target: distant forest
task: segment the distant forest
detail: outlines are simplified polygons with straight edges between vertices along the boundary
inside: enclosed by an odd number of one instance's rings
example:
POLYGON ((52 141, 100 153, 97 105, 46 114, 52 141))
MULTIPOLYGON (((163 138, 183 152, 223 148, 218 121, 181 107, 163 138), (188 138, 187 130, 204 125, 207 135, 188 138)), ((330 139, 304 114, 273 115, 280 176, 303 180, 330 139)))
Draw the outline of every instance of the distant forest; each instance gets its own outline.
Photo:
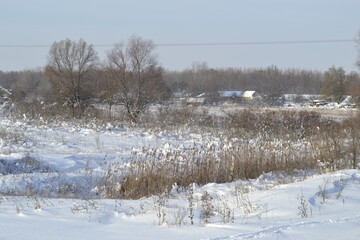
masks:
MULTIPOLYGON (((264 95, 269 95, 276 96, 287 93, 298 94, 320 94, 322 88, 324 84, 324 72, 313 70, 289 69, 280 69, 275 66, 271 66, 266 68, 252 69, 221 68, 217 69, 209 68, 206 63, 194 63, 191 68, 180 71, 172 71, 162 70, 163 78, 170 92, 186 92, 196 94, 205 92, 210 93, 214 93, 220 90, 254 90, 264 95)), ((21 101, 25 100, 30 101, 42 99, 52 99, 52 94, 45 78, 45 72, 41 69, 31 70, 4 72, 0 71, 0 85, 3 87, 12 91, 14 100, 21 101)), ((102 89, 101 84, 106 84, 101 79, 103 74, 99 69, 91 84, 96 87, 92 89, 102 89)), ((346 75, 349 82, 359 82, 360 78, 357 73, 353 72, 346 75)), ((97 98, 96 93, 88 92, 89 97, 97 98)), ((350 95, 351 89, 348 92, 350 95)))
POLYGON ((322 86, 323 77, 323 73, 319 71, 315 71, 292 69, 282 70, 274 66, 260 69, 237 69, 233 68, 221 69, 216 69, 208 68, 206 63, 194 63, 192 68, 183 71, 173 72, 166 71, 164 77, 169 86, 172 91, 188 91, 197 93, 206 92, 215 92, 221 90, 253 90, 265 95, 279 95, 287 93, 315 94, 319 93, 322 86))

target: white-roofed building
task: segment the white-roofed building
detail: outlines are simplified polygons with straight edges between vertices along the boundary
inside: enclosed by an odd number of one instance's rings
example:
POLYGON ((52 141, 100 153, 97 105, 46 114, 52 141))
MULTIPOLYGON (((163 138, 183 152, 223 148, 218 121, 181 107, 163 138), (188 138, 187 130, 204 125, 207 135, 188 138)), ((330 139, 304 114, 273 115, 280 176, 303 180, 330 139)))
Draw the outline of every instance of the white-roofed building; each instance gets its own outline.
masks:
POLYGON ((261 98, 260 94, 259 94, 255 91, 245 91, 242 96, 243 99, 246 100, 260 100, 261 98))
POLYGON ((218 91, 219 96, 225 98, 238 98, 242 97, 242 96, 244 92, 245 91, 218 91))

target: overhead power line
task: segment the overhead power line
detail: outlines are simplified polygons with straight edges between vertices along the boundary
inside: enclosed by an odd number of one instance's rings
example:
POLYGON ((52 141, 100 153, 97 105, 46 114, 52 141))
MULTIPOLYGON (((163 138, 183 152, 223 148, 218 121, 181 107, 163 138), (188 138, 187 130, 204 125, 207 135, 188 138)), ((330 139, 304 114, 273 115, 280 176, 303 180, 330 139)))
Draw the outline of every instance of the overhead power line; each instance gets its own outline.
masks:
POLYGON ((156 46, 167 47, 173 47, 180 46, 178 47, 187 46, 231 46, 252 45, 275 45, 296 44, 308 44, 321 43, 319 44, 328 43, 338 43, 355 42, 355 40, 353 39, 342 39, 338 40, 306 40, 284 41, 260 41, 238 42, 224 42, 202 43, 179 43, 159 44, 155 44, 156 46))
MULTIPOLYGON (((329 40, 303 40, 281 41, 259 41, 237 42, 213 42, 191 43, 155 43, 154 45, 158 47, 183 47, 212 46, 231 46, 254 45, 276 45, 299 44, 316 44, 339 43, 345 43, 356 42, 356 39, 331 39, 329 40)), ((23 44, 25 45, 10 44, 8 45, 0 45, 0 48, 48 48, 52 45, 23 44)), ((111 47, 115 44, 93 44, 93 46, 98 47, 111 47)))

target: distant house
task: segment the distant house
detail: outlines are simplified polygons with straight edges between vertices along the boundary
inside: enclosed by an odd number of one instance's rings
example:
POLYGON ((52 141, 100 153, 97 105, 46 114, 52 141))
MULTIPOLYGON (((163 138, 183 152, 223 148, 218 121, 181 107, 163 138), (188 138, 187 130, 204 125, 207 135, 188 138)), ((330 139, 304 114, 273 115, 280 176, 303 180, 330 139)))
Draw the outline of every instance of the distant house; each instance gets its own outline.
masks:
POLYGON ((185 103, 186 103, 186 99, 190 97, 191 95, 191 94, 184 91, 181 92, 173 92, 172 96, 173 97, 168 100, 169 105, 170 104, 181 105, 185 103))
POLYGON ((262 97, 255 91, 245 91, 242 96, 243 99, 247 101, 256 100, 260 100, 262 97))
POLYGON ((345 107, 343 108, 350 107, 356 107, 356 99, 352 99, 354 98, 351 96, 345 96, 344 100, 338 105, 341 107, 345 107))
POLYGON ((319 100, 324 98, 324 96, 323 95, 309 94, 284 94, 283 97, 285 101, 290 102, 308 102, 314 100, 319 100))
POLYGON ((0 87, 0 104, 3 104, 11 102, 10 96, 13 94, 8 90, 1 86, 0 87))
POLYGON ((190 97, 191 95, 192 94, 182 91, 184 92, 174 92, 173 94, 173 98, 179 98, 190 97))
POLYGON ((207 94, 205 93, 201 93, 203 94, 200 94, 196 96, 192 97, 188 97, 182 98, 184 104, 188 105, 197 106, 205 104, 207 102, 206 100, 207 94))
POLYGON ((12 93, 8 90, 1 86, 0 87, 0 97, 8 97, 12 95, 12 93))
POLYGON ((191 105, 196 106, 205 104, 206 102, 205 98, 201 97, 189 97, 191 98, 186 98, 185 101, 186 105, 191 105))
POLYGON ((324 106, 328 103, 324 100, 322 99, 313 99, 315 100, 310 100, 309 102, 310 106, 321 107, 319 106, 324 106))
POLYGON ((223 98, 241 98, 244 92, 245 91, 218 91, 219 96, 223 98))
POLYGON ((219 91, 218 93, 220 97, 221 98, 225 100, 229 100, 248 101, 260 100, 261 98, 260 94, 259 94, 255 91, 219 91))

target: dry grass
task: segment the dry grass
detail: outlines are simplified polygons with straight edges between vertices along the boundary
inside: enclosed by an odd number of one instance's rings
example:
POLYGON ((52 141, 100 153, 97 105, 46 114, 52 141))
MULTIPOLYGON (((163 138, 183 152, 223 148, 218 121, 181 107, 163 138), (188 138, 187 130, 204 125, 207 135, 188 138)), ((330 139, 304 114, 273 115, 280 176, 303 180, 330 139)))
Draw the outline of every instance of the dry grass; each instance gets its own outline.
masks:
POLYGON ((295 147, 280 145, 277 146, 268 142, 264 143, 254 144, 250 142, 243 142, 233 146, 224 146, 221 148, 216 148, 212 146, 195 147, 186 151, 179 152, 175 150, 170 152, 166 155, 158 154, 147 154, 145 148, 143 151, 144 157, 140 160, 131 162, 127 168, 122 171, 116 171, 110 167, 109 172, 114 173, 108 175, 104 184, 107 190, 106 196, 112 198, 126 198, 135 199, 160 194, 165 191, 169 191, 175 185, 187 188, 192 182, 201 185, 209 183, 219 183, 230 182, 239 179, 244 179, 255 178, 266 172, 279 171, 285 171, 290 172, 296 169, 313 169, 317 167, 317 161, 310 153, 312 148, 303 146, 295 147))
POLYGON ((232 115, 227 118, 222 131, 223 136, 231 133, 231 137, 223 137, 224 141, 218 146, 209 144, 200 146, 196 145, 189 149, 183 150, 172 150, 165 155, 150 149, 145 149, 139 154, 140 160, 131 162, 128 167, 121 171, 110 169, 117 177, 111 176, 116 182, 111 181, 107 183, 107 197, 135 199, 160 194, 171 189, 175 184, 187 188, 192 182, 201 185, 209 183, 220 183, 229 182, 239 179, 246 179, 255 178, 264 173, 273 172, 286 172, 290 173, 296 170, 306 170, 333 171, 346 168, 356 167, 358 162, 358 147, 353 142, 359 139, 358 116, 341 123, 324 119, 316 113, 308 112, 283 112, 279 113, 269 112, 261 114, 255 114, 246 110, 237 114, 232 115))
MULTIPOLYGON (((171 189, 175 184, 185 188, 192 183, 201 185, 214 182, 219 183, 229 182, 239 179, 255 178, 264 173, 284 171, 290 173, 296 170, 306 170, 333 171, 346 168, 357 168, 359 163, 360 139, 360 115, 355 115, 341 122, 325 118, 320 113, 305 111, 267 111, 263 112, 247 109, 218 116, 212 115, 201 109, 190 107, 163 107, 155 111, 150 111, 144 114, 137 125, 147 131, 181 131, 205 134, 209 134, 219 139, 218 145, 206 144, 194 146, 188 149, 178 150, 174 149, 165 154, 154 149, 144 149, 135 156, 134 161, 130 161, 127 166, 120 169, 117 165, 111 165, 100 181, 98 187, 105 197, 135 199, 147 196, 158 195, 171 189)), ((6 140, 8 135, 0 132, 0 137, 6 140)), ((98 124, 104 124, 105 118, 98 124)))

